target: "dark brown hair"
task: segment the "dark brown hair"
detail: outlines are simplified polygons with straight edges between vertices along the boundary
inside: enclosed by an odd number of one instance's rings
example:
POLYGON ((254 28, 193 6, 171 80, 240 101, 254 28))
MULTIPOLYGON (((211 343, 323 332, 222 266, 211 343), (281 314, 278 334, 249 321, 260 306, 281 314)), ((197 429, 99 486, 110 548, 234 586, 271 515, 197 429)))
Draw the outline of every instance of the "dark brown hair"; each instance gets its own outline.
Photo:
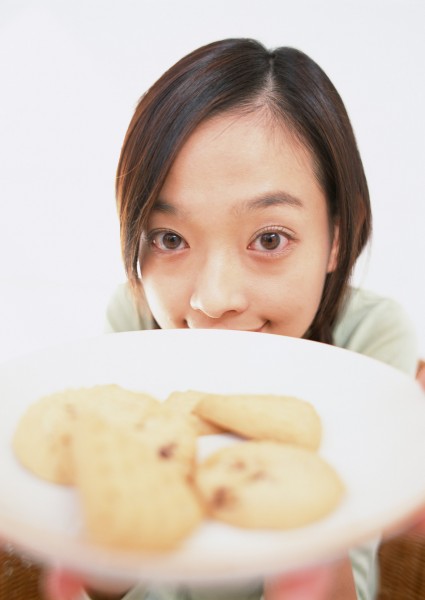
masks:
POLYGON ((139 101, 125 137, 117 170, 116 191, 121 228, 122 253, 127 276, 135 289, 139 285, 138 268, 140 238, 150 213, 172 164, 182 146, 190 134, 203 120, 224 112, 249 112, 263 110, 290 129, 312 154, 318 179, 327 198, 330 223, 339 226, 339 249, 336 270, 327 275, 320 305, 314 320, 305 337, 332 344, 332 330, 341 308, 354 264, 369 238, 371 227, 371 216, 368 187, 353 131, 344 104, 329 78, 315 62, 299 50, 287 47, 268 50, 254 39, 227 39, 206 45, 185 56, 167 71, 146 93, 139 101))

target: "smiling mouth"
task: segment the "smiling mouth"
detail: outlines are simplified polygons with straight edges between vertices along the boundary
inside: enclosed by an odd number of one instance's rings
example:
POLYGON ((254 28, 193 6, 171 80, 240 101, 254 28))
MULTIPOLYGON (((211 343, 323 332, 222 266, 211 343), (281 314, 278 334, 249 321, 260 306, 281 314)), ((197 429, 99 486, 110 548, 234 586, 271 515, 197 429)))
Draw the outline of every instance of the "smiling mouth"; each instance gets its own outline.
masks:
POLYGON ((264 328, 268 325, 269 321, 266 321, 262 326, 256 329, 252 330, 246 330, 249 331, 254 332, 258 332, 258 333, 263 331, 264 328))
MULTIPOLYGON (((254 329, 244 328, 232 327, 222 326, 206 327, 202 327, 200 328, 209 329, 219 330, 232 331, 249 332, 258 333, 262 332, 269 323, 269 321, 265 321, 260 327, 254 329)), ((194 327, 190 325, 186 322, 186 327, 190 329, 198 329, 198 327, 194 327)))

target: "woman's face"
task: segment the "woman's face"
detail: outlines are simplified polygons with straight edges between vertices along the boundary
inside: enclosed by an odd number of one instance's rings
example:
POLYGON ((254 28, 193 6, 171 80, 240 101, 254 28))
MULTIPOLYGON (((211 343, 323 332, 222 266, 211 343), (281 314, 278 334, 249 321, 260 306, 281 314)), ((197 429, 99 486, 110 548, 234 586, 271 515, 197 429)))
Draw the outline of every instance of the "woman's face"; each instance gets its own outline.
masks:
POLYGON ((312 159, 308 151, 284 128, 252 114, 248 116, 223 115, 207 121, 199 126, 189 138, 175 160, 152 212, 141 244, 141 275, 146 298, 155 320, 161 328, 209 328, 256 331, 299 337, 303 336, 312 322, 319 307, 326 275, 336 267, 337 237, 330 229, 325 196, 315 176, 312 159))

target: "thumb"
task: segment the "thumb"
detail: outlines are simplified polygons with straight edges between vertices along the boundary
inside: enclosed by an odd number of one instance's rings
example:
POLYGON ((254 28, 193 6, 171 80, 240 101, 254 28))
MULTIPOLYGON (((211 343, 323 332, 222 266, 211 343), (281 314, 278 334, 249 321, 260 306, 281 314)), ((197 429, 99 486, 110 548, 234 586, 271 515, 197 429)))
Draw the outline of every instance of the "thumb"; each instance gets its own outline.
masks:
POLYGON ((42 589, 46 600, 82 600, 84 590, 82 581, 78 577, 67 571, 61 569, 57 569, 46 572, 42 581, 42 589))
POLYGON ((305 572, 284 576, 267 581, 265 585, 265 592, 264 596, 265 600, 322 600, 326 597, 332 582, 332 575, 333 571, 332 567, 323 566, 305 572))

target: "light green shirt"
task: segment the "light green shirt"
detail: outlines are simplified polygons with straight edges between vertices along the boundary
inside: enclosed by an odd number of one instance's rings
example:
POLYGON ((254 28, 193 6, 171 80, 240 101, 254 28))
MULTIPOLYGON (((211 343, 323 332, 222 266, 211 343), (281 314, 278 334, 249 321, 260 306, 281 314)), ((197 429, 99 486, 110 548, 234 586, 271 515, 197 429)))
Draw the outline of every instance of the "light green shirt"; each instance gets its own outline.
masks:
MULTIPOLYGON (((384 298, 366 290, 351 288, 340 317, 333 332, 335 345, 382 361, 414 376, 418 360, 418 352, 415 332, 412 324, 399 304, 393 300, 384 298)), ((207 590, 195 589, 152 588, 148 590, 142 587, 136 587, 125 596, 126 600, 259 600, 262 596, 262 587, 260 582, 257 587, 251 583, 249 586, 223 589, 217 588, 207 590)), ((138 305, 126 283, 118 287, 107 308, 106 327, 107 332, 118 332, 150 329, 154 328, 154 322, 147 306, 138 305)), ((358 600, 371 600, 375 597, 378 578, 377 555, 379 540, 372 541, 350 551, 350 556, 358 600)))
MULTIPOLYGON (((382 361, 395 367, 411 375, 415 374, 418 358, 418 351, 415 331, 405 312, 397 302, 391 299, 381 297, 371 292, 362 289, 350 288, 345 306, 333 332, 335 346, 351 350, 382 361)), ((108 305, 106 315, 106 332, 113 332, 134 331, 154 328, 154 322, 147 306, 138 307, 128 285, 124 283, 117 288, 108 305)))
POLYGON ((418 360, 418 349, 416 333, 412 323, 400 305, 392 299, 384 298, 366 290, 351 288, 345 306, 333 332, 335 346, 357 352, 381 361, 401 370, 410 375, 415 376, 418 360))

